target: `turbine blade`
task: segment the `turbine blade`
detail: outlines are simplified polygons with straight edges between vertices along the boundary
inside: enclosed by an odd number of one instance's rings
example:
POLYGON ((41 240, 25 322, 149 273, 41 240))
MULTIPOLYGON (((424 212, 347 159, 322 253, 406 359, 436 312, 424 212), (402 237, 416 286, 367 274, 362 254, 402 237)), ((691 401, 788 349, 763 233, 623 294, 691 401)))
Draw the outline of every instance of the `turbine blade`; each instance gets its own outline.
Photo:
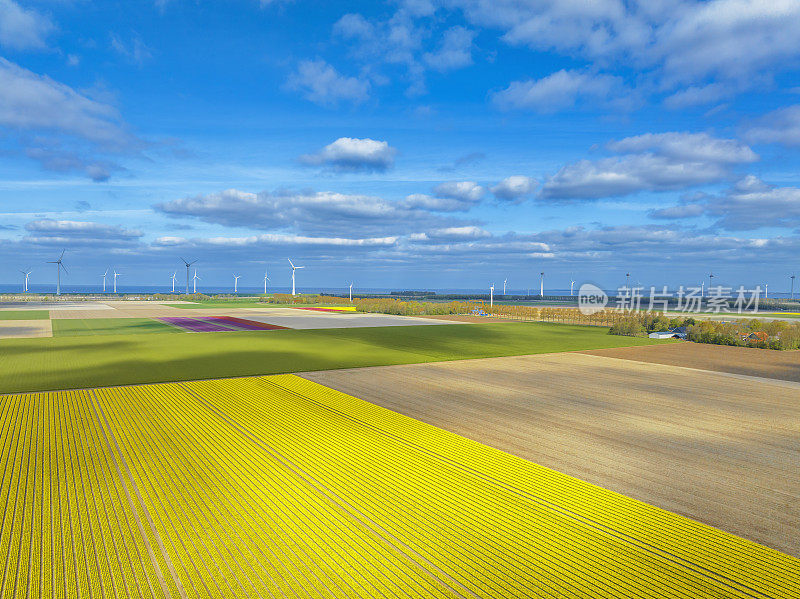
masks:
POLYGON ((64 263, 59 262, 60 267, 63 268, 64 272, 67 274, 68 274, 68 270, 67 269, 63 264, 64 263))
POLYGON ((60 261, 62 259, 64 254, 66 250, 64 249, 63 249, 61 254, 59 258, 60 261))

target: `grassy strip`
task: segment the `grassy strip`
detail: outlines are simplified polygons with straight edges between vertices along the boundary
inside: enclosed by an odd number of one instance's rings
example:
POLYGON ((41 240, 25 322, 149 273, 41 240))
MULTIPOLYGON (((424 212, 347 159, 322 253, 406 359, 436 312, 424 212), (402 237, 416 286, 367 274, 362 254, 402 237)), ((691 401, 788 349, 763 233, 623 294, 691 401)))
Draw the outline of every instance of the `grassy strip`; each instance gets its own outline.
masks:
POLYGON ((209 309, 222 308, 229 309, 250 308, 283 307, 264 303, 266 302, 240 301, 204 301, 204 302, 181 304, 164 304, 170 307, 182 309, 209 309))
POLYGON ((45 320, 50 318, 49 311, 47 310, 0 310, 0 320, 45 320))
POLYGON ((663 343, 654 340, 608 335, 605 328, 542 323, 479 324, 252 332, 86 336, 31 339, 7 339, 0 342, 0 393, 77 388, 318 370, 581 350, 663 343))
POLYGON ((52 319, 53 337, 60 337, 106 335, 148 333, 179 333, 183 330, 165 323, 148 318, 102 318, 88 319, 52 319))

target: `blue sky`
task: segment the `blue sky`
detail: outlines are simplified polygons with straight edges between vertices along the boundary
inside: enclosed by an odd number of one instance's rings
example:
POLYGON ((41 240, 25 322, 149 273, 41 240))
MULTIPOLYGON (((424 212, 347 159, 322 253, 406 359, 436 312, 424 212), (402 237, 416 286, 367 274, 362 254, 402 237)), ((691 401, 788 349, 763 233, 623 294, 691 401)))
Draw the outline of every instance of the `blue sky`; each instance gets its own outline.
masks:
POLYGON ((38 1, 0 0, 0 199, 2 203, 0 281, 16 281, 19 269, 33 268, 32 282, 43 283, 54 277, 45 263, 66 248, 70 284, 95 284, 108 266, 124 273, 127 284, 167 284, 182 255, 196 259, 205 284, 226 284, 235 270, 244 285, 258 286, 267 267, 274 282, 289 281, 288 257, 306 265, 304 285, 433 288, 481 288, 508 278, 512 290, 538 286, 538 273, 545 270, 549 287, 567 288, 570 277, 614 288, 628 270, 642 284, 695 285, 712 269, 720 283, 788 287, 788 277, 800 264, 800 43, 800 2, 731 0, 693 1, 400 0, 385 2, 143 0, 139 2, 38 1))

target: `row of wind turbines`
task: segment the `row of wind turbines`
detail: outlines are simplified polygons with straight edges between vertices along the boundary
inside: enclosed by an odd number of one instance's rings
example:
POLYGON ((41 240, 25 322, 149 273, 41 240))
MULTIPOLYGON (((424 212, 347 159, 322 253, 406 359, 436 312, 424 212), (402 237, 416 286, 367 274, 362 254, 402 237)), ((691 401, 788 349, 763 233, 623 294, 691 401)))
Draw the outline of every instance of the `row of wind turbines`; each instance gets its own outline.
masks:
MULTIPOLYGON (((199 260, 188 261, 181 257, 186 269, 186 293, 189 294, 190 280, 192 283, 192 293, 197 293, 197 280, 203 280, 198 275, 196 267, 192 278, 190 279, 190 267, 199 260)), ((60 277, 62 269, 68 275, 67 269, 62 262, 66 249, 64 249, 57 260, 46 262, 50 264, 56 264, 57 272, 57 281, 56 294, 60 296, 60 277)), ((305 266, 296 266, 291 259, 287 258, 291 268, 292 295, 296 296, 296 271, 305 268, 305 266)), ((24 292, 28 293, 29 278, 33 271, 29 269, 19 271, 25 276, 24 283, 24 292)), ((117 293, 117 278, 123 274, 113 269, 113 293, 117 293)), ((540 297, 544 298, 544 272, 540 272, 540 297)), ((266 270, 264 276, 264 293, 267 294, 270 279, 266 270)), ((796 275, 790 275, 791 285, 790 298, 794 300, 794 286, 796 275)), ((574 286, 576 282, 573 274, 570 278, 570 296, 574 295, 574 286)), ((234 293, 238 293, 238 281, 242 276, 234 274, 234 293)), ((106 278, 110 268, 102 274, 103 292, 106 292, 106 278)), ((173 294, 176 287, 177 271, 175 271, 171 278, 173 294)), ((492 305, 495 287, 493 282, 490 286, 490 305, 492 305)), ((712 271, 708 274, 709 284, 709 289, 711 289, 715 276, 712 271)), ((630 288, 631 272, 626 272, 626 287, 630 288)), ((508 278, 503 280, 503 295, 506 295, 508 278)), ((353 283, 349 284, 349 297, 352 302, 353 283)), ((701 297, 704 296, 705 286, 705 281, 701 281, 701 297)), ((768 298, 768 285, 764 284, 765 298, 768 298)))

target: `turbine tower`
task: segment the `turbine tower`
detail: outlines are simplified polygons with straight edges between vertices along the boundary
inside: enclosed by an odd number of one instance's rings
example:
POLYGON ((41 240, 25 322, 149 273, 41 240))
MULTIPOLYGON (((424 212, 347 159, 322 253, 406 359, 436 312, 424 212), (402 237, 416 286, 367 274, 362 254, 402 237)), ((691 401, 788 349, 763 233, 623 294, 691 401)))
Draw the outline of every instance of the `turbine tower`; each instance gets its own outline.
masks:
POLYGON ((544 272, 540 272, 540 298, 542 298, 544 297, 543 288, 543 284, 544 272))
POLYGON ((238 279, 242 277, 239 275, 233 275, 234 277, 234 292, 235 294, 238 293, 238 279))
POLYGON ((21 273, 25 275, 24 286, 24 292, 27 293, 28 291, 28 287, 29 275, 30 275, 32 271, 30 270, 26 271, 20 270, 21 273))
POLYGON ((193 264, 197 262, 197 260, 196 260, 189 262, 185 260, 185 259, 181 257, 181 259, 184 263, 186 267, 186 293, 188 296, 189 292, 189 267, 193 264))
POLYGON ((264 293, 266 296, 267 292, 267 282, 270 281, 267 271, 265 269, 264 284, 264 293))
POLYGON ((626 288, 629 289, 630 289, 629 281, 630 279, 630 274, 628 271, 626 274, 626 288))
POLYGON ((107 292, 106 291, 106 278, 109 269, 107 268, 103 275, 102 274, 103 284, 103 293, 107 292))
POLYGON ((177 272, 175 271, 172 276, 171 278, 172 284, 172 293, 175 293, 175 288, 176 278, 177 272))
POLYGON ((715 276, 712 271, 709 275, 709 286, 708 291, 710 295, 711 293, 711 288, 713 283, 713 279, 715 276))
POLYGON ((490 307, 494 306, 493 305, 493 299, 494 285, 493 283, 490 287, 490 307))
POLYGON ((297 269, 301 269, 305 267, 303 266, 295 266, 290 259, 286 258, 290 263, 292 270, 292 296, 296 296, 295 285, 295 272, 297 269))
POLYGON ((351 282, 349 286, 349 300, 352 304, 352 293, 353 285, 355 285, 351 282))
POLYGON ((505 297, 506 293, 507 278, 506 278, 503 283, 503 294, 505 297))
POLYGON ((116 294, 117 292, 117 277, 122 275, 120 274, 122 273, 117 273, 114 269, 113 276, 113 293, 116 294))
POLYGON ((570 285, 570 295, 573 296, 574 294, 574 286, 575 282, 574 277, 574 272, 571 276, 570 285))
POLYGON ((791 288, 790 295, 790 299, 794 299, 794 286, 795 274, 793 274, 790 276, 791 282, 791 288))
POLYGON ((60 273, 62 268, 67 275, 68 272, 62 261, 65 252, 65 248, 61 254, 58 260, 54 261, 49 261, 46 263, 52 263, 57 264, 57 289, 56 294, 60 296, 60 273))
POLYGON ((193 294, 196 294, 196 284, 197 280, 200 280, 200 277, 198 277, 197 272, 196 268, 192 279, 193 283, 193 294))

